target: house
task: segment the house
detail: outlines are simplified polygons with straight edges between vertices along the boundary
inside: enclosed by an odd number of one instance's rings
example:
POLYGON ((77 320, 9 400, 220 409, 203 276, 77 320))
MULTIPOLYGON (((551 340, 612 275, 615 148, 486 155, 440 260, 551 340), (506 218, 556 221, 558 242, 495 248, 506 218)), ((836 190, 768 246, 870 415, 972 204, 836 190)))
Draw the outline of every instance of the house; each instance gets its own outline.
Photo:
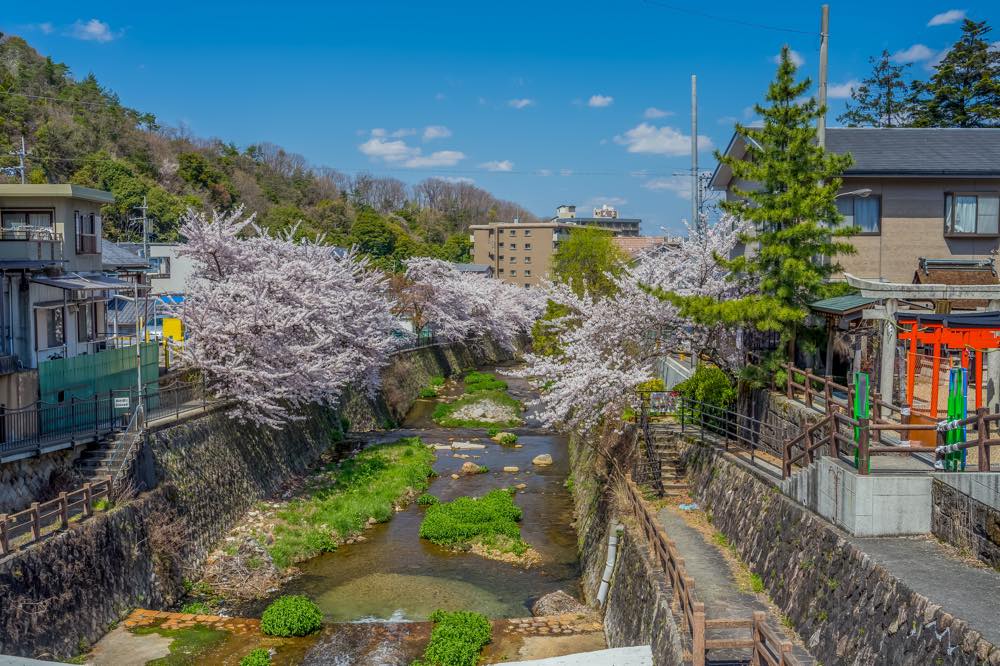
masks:
MULTIPOLYGON (((194 262, 188 257, 184 257, 179 254, 180 243, 172 242, 152 242, 147 244, 149 256, 147 258, 150 268, 148 276, 152 294, 158 295, 167 294, 183 294, 188 277, 194 272, 194 262)), ((142 257, 145 251, 142 243, 120 243, 119 246, 138 256, 142 257)))
POLYGON ((506 223, 470 226, 473 263, 490 266, 495 277, 509 283, 529 288, 549 277, 553 257, 560 243, 577 225, 559 222, 543 222, 525 223, 506 223))
MULTIPOLYGON (((825 132, 828 151, 852 155, 854 162, 845 172, 837 205, 847 224, 860 228, 858 234, 849 237, 857 253, 837 258, 844 272, 860 277, 903 283, 911 281, 922 257, 949 260, 987 260, 1000 246, 1000 132, 990 129, 940 128, 830 128, 825 132)), ((730 199, 737 197, 732 188, 752 189, 752 184, 735 182, 730 168, 720 163, 709 185, 730 199)), ((724 154, 740 159, 748 152, 745 138, 735 134, 724 154)))
POLYGON ((641 219, 635 218, 620 218, 617 210, 606 204, 599 208, 594 208, 592 217, 577 216, 576 205, 563 204, 557 207, 557 215, 548 221, 555 223, 570 223, 582 226, 590 226, 604 229, 612 232, 616 237, 621 236, 634 237, 640 235, 641 219))
POLYGON ((458 273, 478 275, 484 277, 493 277, 493 267, 488 264, 464 263, 455 263, 454 266, 458 273))
POLYGON ((674 239, 663 236, 618 236, 613 238, 614 244, 620 249, 627 254, 630 259, 635 260, 669 250, 669 248, 677 246, 678 242, 674 239))

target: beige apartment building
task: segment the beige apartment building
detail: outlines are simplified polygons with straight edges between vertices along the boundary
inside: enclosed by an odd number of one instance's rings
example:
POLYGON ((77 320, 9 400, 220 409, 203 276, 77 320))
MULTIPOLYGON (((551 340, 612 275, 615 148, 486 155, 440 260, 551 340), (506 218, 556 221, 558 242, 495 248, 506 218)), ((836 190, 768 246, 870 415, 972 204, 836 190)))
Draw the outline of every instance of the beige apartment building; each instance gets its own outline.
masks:
POLYGON ((561 241, 565 239, 575 225, 553 222, 513 223, 482 225, 474 225, 470 227, 473 245, 472 263, 492 266, 494 276, 506 282, 531 288, 549 277, 553 257, 561 241))
MULTIPOLYGON (((836 201, 846 223, 860 228, 859 234, 849 237, 858 252, 838 259, 845 272, 856 276, 905 283, 912 282, 922 259, 943 259, 953 261, 990 259, 1000 246, 1000 130, 988 129, 928 128, 831 128, 827 130, 827 150, 853 156, 854 163, 844 172, 842 194, 836 201)), ((734 199, 733 187, 752 189, 748 184, 735 182, 729 168, 721 164, 712 176, 711 187, 734 199)), ((742 159, 748 150, 743 138, 736 135, 726 149, 726 154, 742 159)))

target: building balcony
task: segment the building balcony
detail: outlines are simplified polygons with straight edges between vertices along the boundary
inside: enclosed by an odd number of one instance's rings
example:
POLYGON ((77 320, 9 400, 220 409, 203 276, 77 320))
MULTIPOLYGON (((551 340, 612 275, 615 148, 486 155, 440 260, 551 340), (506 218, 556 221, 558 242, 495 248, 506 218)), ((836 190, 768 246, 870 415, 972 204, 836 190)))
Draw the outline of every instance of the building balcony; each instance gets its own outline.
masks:
POLYGON ((47 228, 27 227, 14 228, 6 227, 0 229, 0 260, 42 260, 57 261, 63 258, 63 235, 47 228))

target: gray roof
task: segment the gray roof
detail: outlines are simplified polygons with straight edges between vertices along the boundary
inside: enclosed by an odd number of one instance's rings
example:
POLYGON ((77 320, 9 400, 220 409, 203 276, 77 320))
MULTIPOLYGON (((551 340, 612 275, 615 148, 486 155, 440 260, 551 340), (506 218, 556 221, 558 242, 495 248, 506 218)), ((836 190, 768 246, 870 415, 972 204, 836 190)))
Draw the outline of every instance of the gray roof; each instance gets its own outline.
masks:
POLYGON ((113 270, 127 268, 131 268, 144 269, 149 267, 148 261, 127 249, 105 239, 102 239, 102 265, 105 270, 113 270))
POLYGON ((453 265, 457 271, 471 273, 492 273, 492 267, 486 264, 464 263, 457 263, 453 265))
MULTIPOLYGON (((980 177, 1000 177, 1000 129, 986 128, 827 128, 827 150, 841 154, 850 153, 855 161, 845 172, 845 176, 980 177)), ((717 190, 726 189, 732 176, 730 168, 720 163, 713 174, 710 186, 717 190)), ((742 159, 747 147, 742 136, 734 134, 724 153, 742 159)))
POLYGON ((1000 176, 1000 130, 988 128, 829 128, 827 132, 827 149, 837 153, 851 153, 855 163, 845 171, 846 175, 1000 176))

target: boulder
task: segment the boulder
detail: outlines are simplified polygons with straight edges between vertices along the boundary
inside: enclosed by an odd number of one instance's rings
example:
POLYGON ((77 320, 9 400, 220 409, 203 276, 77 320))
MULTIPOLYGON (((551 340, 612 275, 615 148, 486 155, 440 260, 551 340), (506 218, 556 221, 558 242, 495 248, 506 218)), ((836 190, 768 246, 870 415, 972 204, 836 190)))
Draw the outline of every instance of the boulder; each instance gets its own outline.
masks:
POLYGON ((503 472, 507 472, 514 473, 519 472, 519 467, 515 466, 507 466, 503 467, 503 472))
POLYGON ((553 464, 553 460, 551 454, 541 454, 533 458, 532 463, 537 466, 547 466, 553 464))
POLYGON ((459 479, 461 477, 457 474, 452 473, 451 476, 452 479, 455 480, 459 479))
POLYGON ((532 605, 531 610, 533 616, 541 616, 558 615, 570 613, 579 614, 589 614, 589 609, 583 604, 573 597, 562 590, 558 590, 542 596, 532 605))
POLYGON ((461 473, 467 475, 479 474, 481 470, 480 466, 473 462, 469 461, 464 462, 461 468, 461 473))

